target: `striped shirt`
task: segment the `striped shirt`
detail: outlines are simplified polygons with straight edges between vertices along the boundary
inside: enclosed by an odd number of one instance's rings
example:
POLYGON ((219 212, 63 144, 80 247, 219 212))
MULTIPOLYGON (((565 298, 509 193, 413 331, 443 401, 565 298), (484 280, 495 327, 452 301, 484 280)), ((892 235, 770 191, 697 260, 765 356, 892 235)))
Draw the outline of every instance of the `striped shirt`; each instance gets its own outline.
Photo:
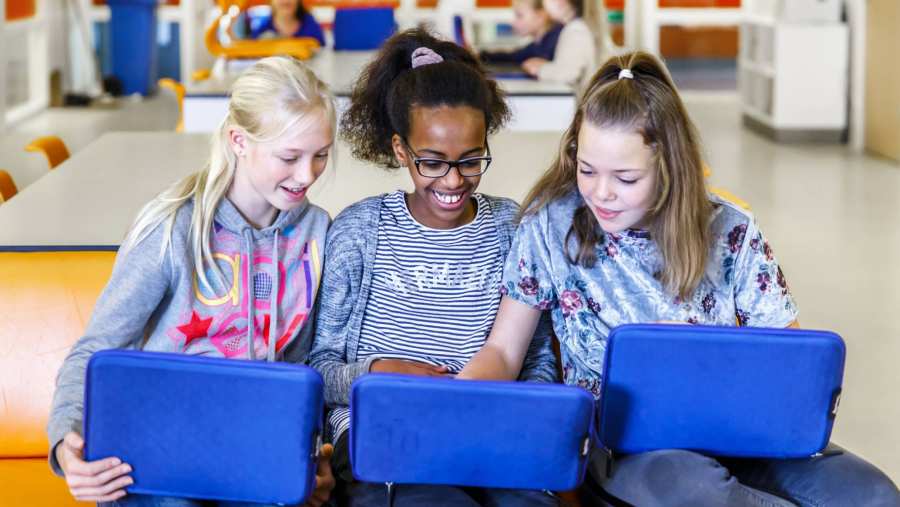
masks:
MULTIPOLYGON (((491 215, 492 211, 487 200, 479 194, 473 194, 477 204, 476 218, 469 224, 450 230, 432 229, 416 222, 407 209, 404 191, 398 191, 386 197, 379 220, 377 244, 370 297, 367 302, 362 324, 358 349, 358 361, 371 357, 411 360, 430 364, 447 366, 451 373, 459 372, 484 343, 492 326, 500 301, 498 287, 503 265, 498 234, 491 215)), ((349 426, 349 408, 337 407, 329 417, 334 442, 349 426)))

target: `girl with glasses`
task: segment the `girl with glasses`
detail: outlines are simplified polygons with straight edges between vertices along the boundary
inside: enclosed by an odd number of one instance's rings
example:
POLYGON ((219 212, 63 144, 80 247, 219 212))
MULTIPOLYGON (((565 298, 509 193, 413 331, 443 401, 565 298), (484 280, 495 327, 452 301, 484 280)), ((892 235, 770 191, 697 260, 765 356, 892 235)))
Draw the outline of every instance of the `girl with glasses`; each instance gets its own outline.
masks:
MULTIPOLYGON (((519 207, 512 201, 475 192, 492 159, 486 137, 500 128, 510 116, 504 97, 474 55, 450 42, 439 41, 423 30, 411 30, 392 36, 360 76, 340 128, 356 157, 391 170, 406 168, 413 182, 413 192, 398 191, 365 199, 347 208, 335 219, 326 242, 326 264, 311 365, 323 374, 332 442, 336 442, 335 473, 343 482, 337 499, 349 505, 385 505, 386 485, 354 482, 348 457, 349 397, 352 381, 367 372, 388 372, 444 377, 457 373, 485 342, 499 305, 499 280, 515 227, 513 221, 519 207)), ((444 486, 399 485, 395 490, 395 506, 557 505, 556 499, 540 491, 487 490, 444 486)), ((546 327, 542 327, 528 351, 520 380, 555 381, 554 362, 546 327)))

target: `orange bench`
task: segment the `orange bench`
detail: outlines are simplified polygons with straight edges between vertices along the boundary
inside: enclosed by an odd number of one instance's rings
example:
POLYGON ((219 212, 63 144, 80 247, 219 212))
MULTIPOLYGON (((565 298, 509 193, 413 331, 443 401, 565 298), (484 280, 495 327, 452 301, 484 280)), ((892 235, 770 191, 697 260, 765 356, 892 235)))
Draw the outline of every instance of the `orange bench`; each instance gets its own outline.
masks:
MULTIPOLYGON (((72 344, 81 336, 91 314, 96 300, 111 275, 116 252, 68 252, 0 252, 0 338, 0 506, 64 506, 88 505, 74 500, 69 493, 64 480, 54 475, 46 462, 49 446, 45 430, 55 384, 55 377, 72 344)), ((561 494, 569 507, 579 505, 574 491, 561 494)))
POLYGON ((82 334, 94 305, 112 270, 115 252, 0 252, 0 341, 0 506, 48 506, 89 505, 76 502, 70 495, 64 481, 53 474, 47 463, 48 443, 45 431, 57 372, 70 347, 82 334))

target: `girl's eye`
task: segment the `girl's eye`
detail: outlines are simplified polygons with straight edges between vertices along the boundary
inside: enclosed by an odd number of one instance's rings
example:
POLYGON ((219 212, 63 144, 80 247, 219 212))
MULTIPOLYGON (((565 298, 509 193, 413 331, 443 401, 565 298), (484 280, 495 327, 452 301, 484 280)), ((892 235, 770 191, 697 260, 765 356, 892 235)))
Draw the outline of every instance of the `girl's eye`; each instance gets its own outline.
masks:
POLYGON ((440 169, 443 165, 443 163, 438 161, 428 160, 424 160, 420 163, 429 169, 440 169))
POLYGON ((321 159, 326 159, 328 158, 328 154, 327 152, 325 153, 321 153, 316 155, 316 158, 321 159))
POLYGON ((288 163, 293 163, 297 161, 297 159, 296 157, 292 158, 279 157, 283 162, 288 163))
POLYGON ((630 185, 636 183, 637 179, 631 179, 621 178, 622 177, 618 178, 622 183, 630 185))

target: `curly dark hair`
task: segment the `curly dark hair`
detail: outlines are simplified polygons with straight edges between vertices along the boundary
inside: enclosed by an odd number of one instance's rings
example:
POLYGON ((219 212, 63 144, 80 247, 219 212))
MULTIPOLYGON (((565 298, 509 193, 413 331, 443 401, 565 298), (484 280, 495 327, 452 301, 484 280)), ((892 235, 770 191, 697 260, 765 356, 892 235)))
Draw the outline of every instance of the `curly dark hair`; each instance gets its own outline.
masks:
POLYGON ((407 139, 410 129, 410 112, 413 107, 428 107, 465 105, 483 111, 488 134, 494 133, 510 119, 510 112, 503 93, 494 80, 488 78, 484 68, 476 56, 467 50, 451 42, 439 40, 425 29, 411 29, 396 34, 387 40, 372 62, 364 68, 351 94, 351 105, 344 114, 340 123, 342 137, 351 145, 354 157, 374 163, 388 169, 399 168, 392 147, 392 135, 397 134, 407 139), (427 47, 441 56, 445 61, 412 69, 411 55, 419 47, 427 47))

